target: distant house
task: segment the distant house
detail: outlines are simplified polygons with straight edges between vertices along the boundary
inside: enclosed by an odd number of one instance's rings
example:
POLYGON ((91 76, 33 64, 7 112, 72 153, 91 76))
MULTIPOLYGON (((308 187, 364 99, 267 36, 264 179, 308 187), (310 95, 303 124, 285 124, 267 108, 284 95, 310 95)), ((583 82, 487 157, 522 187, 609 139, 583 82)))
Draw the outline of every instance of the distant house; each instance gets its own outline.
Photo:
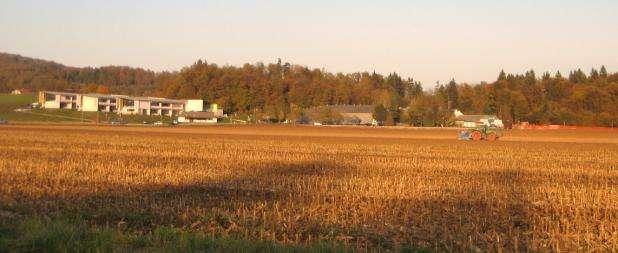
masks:
POLYGON ((33 92, 29 89, 22 88, 20 89, 16 89, 11 92, 11 94, 15 95, 28 94, 33 92))
POLYGON ((178 117, 178 123, 217 123, 219 118, 223 118, 223 110, 218 108, 218 104, 211 104, 210 108, 205 111, 196 103, 192 106, 190 105, 187 107, 192 107, 195 109, 201 109, 199 110, 188 110, 182 113, 178 117))
POLYGON ((374 106, 368 105, 334 105, 330 107, 332 110, 337 112, 343 116, 343 124, 352 125, 374 125, 378 123, 373 117, 374 106))
POLYGON ((474 127, 486 125, 484 126, 490 126, 502 128, 505 127, 501 119, 494 115, 466 115, 457 110, 454 111, 455 119, 455 125, 461 127, 474 127))
POLYGON ((178 122, 181 123, 217 123, 218 119, 217 118, 213 112, 208 111, 202 112, 193 111, 189 112, 185 112, 181 114, 178 118, 178 122))
MULTIPOLYGON (((308 110, 311 114, 315 115, 319 115, 321 111, 329 111, 342 116, 336 123, 346 125, 376 125, 377 121, 373 117, 374 106, 368 105, 329 105, 327 106, 321 106, 312 108, 308 110)), ((323 123, 316 119, 312 119, 313 122, 323 123)))

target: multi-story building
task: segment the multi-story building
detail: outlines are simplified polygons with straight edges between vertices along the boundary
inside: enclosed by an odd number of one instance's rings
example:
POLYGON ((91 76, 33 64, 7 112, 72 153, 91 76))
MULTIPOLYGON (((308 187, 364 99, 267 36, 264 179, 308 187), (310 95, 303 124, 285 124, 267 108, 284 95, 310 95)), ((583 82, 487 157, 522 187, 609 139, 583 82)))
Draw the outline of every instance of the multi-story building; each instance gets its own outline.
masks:
POLYGON ((82 97, 82 111, 94 112, 98 111, 103 112, 118 112, 118 102, 119 98, 115 95, 93 94, 83 94, 82 97))
MULTIPOLYGON (((203 100, 197 99, 183 100, 162 98, 150 97, 135 97, 123 95, 95 94, 94 93, 86 94, 69 93, 48 91, 41 91, 39 94, 39 102, 41 107, 49 109, 71 109, 92 112, 101 112, 116 113, 126 115, 160 115, 173 117, 178 116, 187 111, 198 112, 204 111, 204 104, 203 100)), ((215 117, 223 117, 223 111, 217 108, 217 104, 213 104, 210 111, 214 112, 215 117)))
POLYGON ((38 97, 39 103, 43 108, 54 109, 72 109, 81 110, 81 94, 64 92, 40 92, 38 97))
POLYGON ((133 103, 133 107, 130 109, 134 109, 138 114, 147 115, 158 115, 173 116, 177 116, 184 111, 188 100, 181 100, 161 98, 143 97, 136 97, 132 99, 133 103))

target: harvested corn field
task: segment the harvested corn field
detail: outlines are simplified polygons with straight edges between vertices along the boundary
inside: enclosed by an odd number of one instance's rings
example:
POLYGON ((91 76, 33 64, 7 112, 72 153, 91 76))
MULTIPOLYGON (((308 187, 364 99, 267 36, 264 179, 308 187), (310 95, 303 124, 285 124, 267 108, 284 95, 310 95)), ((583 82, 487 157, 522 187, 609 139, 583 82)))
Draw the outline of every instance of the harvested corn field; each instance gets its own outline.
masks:
POLYGON ((183 245, 175 250, 208 249, 234 249, 229 243, 219 247, 214 237, 243 241, 242 249, 258 244, 267 249, 314 249, 318 243, 329 249, 389 250, 414 249, 461 251, 517 251, 521 250, 618 251, 618 131, 612 130, 509 131, 499 142, 468 142, 455 140, 458 131, 353 127, 229 126, 164 128, 146 127, 127 127, 8 125, 0 128, 0 249, 37 250, 83 247, 114 251, 121 249, 144 249, 183 245), (32 230, 46 230, 52 231, 79 231, 72 238, 82 243, 48 241, 32 230))

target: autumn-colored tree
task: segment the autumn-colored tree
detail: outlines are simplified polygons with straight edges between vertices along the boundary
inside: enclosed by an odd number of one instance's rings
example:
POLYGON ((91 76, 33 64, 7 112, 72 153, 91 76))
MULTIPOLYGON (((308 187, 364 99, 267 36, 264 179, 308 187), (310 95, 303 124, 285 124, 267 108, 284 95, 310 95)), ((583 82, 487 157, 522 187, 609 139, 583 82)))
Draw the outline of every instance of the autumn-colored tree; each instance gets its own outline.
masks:
POLYGON ((381 104, 377 104, 374 108, 373 114, 373 118, 380 124, 382 124, 386 121, 388 112, 386 108, 381 104))
POLYGON ((109 94, 110 92, 110 91, 109 87, 108 87, 104 85, 98 85, 96 91, 96 93, 105 94, 109 94))

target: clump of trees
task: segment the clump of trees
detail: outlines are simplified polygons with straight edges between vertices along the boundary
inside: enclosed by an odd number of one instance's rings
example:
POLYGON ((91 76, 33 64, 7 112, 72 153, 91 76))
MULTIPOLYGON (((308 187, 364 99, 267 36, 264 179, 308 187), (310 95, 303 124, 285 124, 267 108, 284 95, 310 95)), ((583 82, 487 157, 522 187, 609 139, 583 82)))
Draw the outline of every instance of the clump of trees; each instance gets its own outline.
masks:
MULTIPOLYGON (((587 74, 581 70, 572 71, 564 78, 561 73, 544 73, 539 76, 532 70, 522 74, 508 74, 501 70, 495 82, 475 84, 459 83, 453 80, 446 84, 437 84, 432 90, 423 90, 420 83, 411 78, 403 78, 394 72, 385 76, 374 72, 335 73, 282 62, 247 64, 240 67, 230 66, 220 66, 201 60, 177 72, 154 72, 137 68, 122 67, 80 68, 67 67, 56 63, 7 54, 0 54, 0 91, 5 92, 15 88, 30 88, 34 90, 68 90, 105 93, 122 93, 136 95, 152 95, 176 98, 199 98, 221 105, 228 114, 251 116, 253 120, 262 120, 271 122, 292 121, 306 118, 306 109, 325 105, 348 104, 374 105, 376 119, 388 125, 401 123, 419 126, 445 126, 451 124, 453 110, 458 109, 467 114, 495 114, 508 124, 524 121, 536 124, 558 124, 612 126, 618 122, 618 73, 609 74, 605 67, 593 69, 587 74)), ((325 111, 323 117, 329 116, 325 111)))
POLYGON ((448 88, 439 87, 436 91, 436 95, 444 100, 453 101, 463 112, 480 112, 497 115, 507 123, 515 123, 525 121, 536 124, 558 124, 612 126, 618 122, 618 74, 608 74, 606 68, 602 66, 599 71, 593 68, 588 76, 580 69, 570 72, 566 78, 559 72, 552 74, 545 72, 539 78, 533 70, 531 70, 522 75, 510 74, 501 71, 496 81, 490 84, 484 83, 477 85, 457 84, 457 99, 449 98, 448 88))

